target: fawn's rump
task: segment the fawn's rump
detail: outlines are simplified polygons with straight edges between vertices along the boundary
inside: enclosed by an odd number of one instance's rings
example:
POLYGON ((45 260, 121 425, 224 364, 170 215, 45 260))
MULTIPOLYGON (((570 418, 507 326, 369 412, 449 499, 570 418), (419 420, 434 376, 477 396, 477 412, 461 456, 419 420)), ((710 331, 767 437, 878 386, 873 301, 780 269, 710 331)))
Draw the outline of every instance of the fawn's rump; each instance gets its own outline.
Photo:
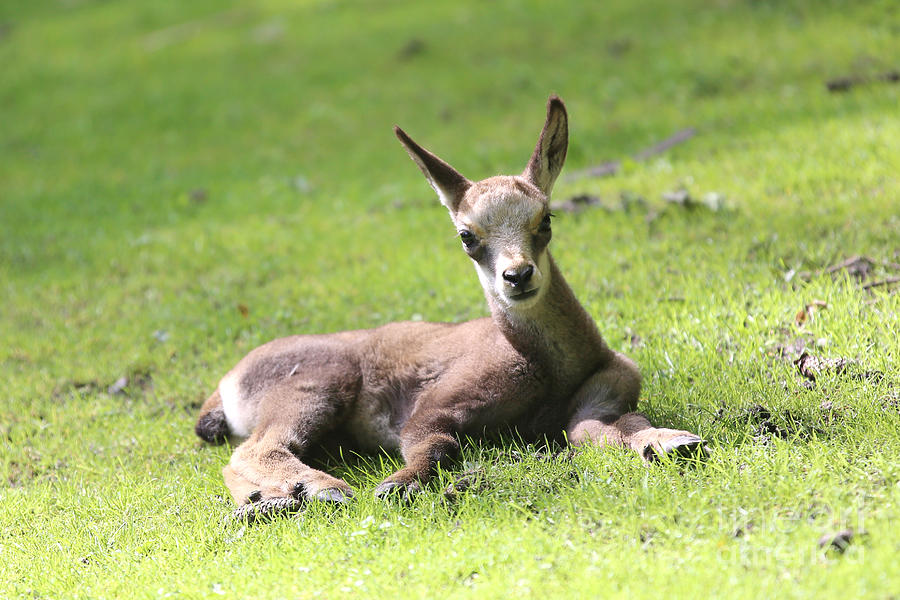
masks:
POLYGON ((257 426, 271 418, 283 422, 291 413, 316 423, 315 437, 328 432, 343 434, 360 450, 395 449, 400 445, 400 431, 411 413, 417 398, 443 378, 446 361, 440 359, 461 345, 454 337, 469 338, 466 328, 476 323, 454 324, 413 322, 387 324, 375 329, 316 335, 293 336, 274 340, 253 350, 222 378, 216 392, 221 399, 221 413, 209 412, 207 429, 217 431, 212 425, 220 427, 223 420, 228 434, 241 438, 249 437, 257 426))
POLYGON ((220 382, 217 391, 221 399, 221 417, 230 435, 246 439, 260 423, 294 418, 303 423, 314 423, 316 431, 307 432, 312 439, 329 432, 340 433, 361 450, 397 449, 400 443, 399 432, 409 415, 414 398, 421 389, 421 366, 388 378, 380 364, 386 357, 380 352, 367 352, 367 332, 353 332, 351 340, 347 334, 281 338, 257 348, 240 361, 220 382))

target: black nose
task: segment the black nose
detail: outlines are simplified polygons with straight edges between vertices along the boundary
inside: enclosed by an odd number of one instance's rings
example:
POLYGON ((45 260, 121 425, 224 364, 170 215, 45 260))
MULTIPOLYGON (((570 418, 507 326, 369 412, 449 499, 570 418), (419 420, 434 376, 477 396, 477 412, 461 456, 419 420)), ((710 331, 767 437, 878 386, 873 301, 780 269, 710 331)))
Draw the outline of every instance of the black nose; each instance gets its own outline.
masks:
POLYGON ((531 278, 535 268, 530 264, 516 269, 509 269, 503 272, 502 276, 504 280, 511 284, 514 287, 518 287, 527 283, 531 278))

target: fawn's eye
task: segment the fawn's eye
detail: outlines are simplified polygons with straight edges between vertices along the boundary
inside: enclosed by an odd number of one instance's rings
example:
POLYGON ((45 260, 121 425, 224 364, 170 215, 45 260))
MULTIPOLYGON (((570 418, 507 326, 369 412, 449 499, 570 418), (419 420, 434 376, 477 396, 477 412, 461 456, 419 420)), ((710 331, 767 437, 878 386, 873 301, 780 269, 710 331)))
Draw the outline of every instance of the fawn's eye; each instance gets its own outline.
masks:
POLYGON ((553 215, 549 212, 542 220, 539 226, 538 230, 541 232, 549 232, 551 229, 551 218, 553 215))
POLYGON ((477 239, 475 235, 470 231, 466 230, 462 230, 459 232, 459 236, 463 243, 466 248, 469 249, 473 247, 477 244, 477 239))

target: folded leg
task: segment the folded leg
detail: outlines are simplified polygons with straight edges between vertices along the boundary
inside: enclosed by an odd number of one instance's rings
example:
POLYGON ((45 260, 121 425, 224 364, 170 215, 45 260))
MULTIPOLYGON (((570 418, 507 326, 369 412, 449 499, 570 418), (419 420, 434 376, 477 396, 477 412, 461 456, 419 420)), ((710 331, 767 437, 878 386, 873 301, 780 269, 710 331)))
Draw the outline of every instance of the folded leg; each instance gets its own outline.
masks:
POLYGON ((644 414, 637 413, 628 413, 619 417, 591 418, 583 418, 570 424, 567 432, 569 441, 574 445, 582 445, 588 443, 626 447, 638 452, 645 461, 652 462, 662 455, 687 456, 707 453, 701 437, 687 431, 654 427, 644 414))
POLYGON ((291 497, 335 501, 342 501, 352 495, 352 490, 346 482, 307 465, 301 460, 311 445, 330 433, 335 427, 340 405, 326 393, 319 393, 304 389, 295 382, 289 382, 265 391, 266 396, 260 400, 258 424, 247 440, 235 449, 230 462, 223 470, 226 484, 237 503, 255 502, 266 499, 291 497))

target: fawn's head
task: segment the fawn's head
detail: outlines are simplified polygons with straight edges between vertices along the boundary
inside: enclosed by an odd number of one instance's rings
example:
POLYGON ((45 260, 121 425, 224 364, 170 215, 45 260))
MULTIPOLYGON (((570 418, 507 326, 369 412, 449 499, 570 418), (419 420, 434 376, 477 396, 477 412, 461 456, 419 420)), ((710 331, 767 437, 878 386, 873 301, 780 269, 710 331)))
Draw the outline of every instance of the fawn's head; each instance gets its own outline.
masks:
POLYGON ((505 306, 518 310, 534 306, 549 286, 550 264, 547 248, 551 238, 549 198, 552 187, 564 164, 568 142, 567 114, 563 102, 555 95, 548 100, 546 120, 535 149, 522 175, 492 177, 476 182, 469 181, 448 164, 417 144, 400 129, 395 127, 395 133, 450 213, 465 251, 474 262, 485 292, 505 306))

